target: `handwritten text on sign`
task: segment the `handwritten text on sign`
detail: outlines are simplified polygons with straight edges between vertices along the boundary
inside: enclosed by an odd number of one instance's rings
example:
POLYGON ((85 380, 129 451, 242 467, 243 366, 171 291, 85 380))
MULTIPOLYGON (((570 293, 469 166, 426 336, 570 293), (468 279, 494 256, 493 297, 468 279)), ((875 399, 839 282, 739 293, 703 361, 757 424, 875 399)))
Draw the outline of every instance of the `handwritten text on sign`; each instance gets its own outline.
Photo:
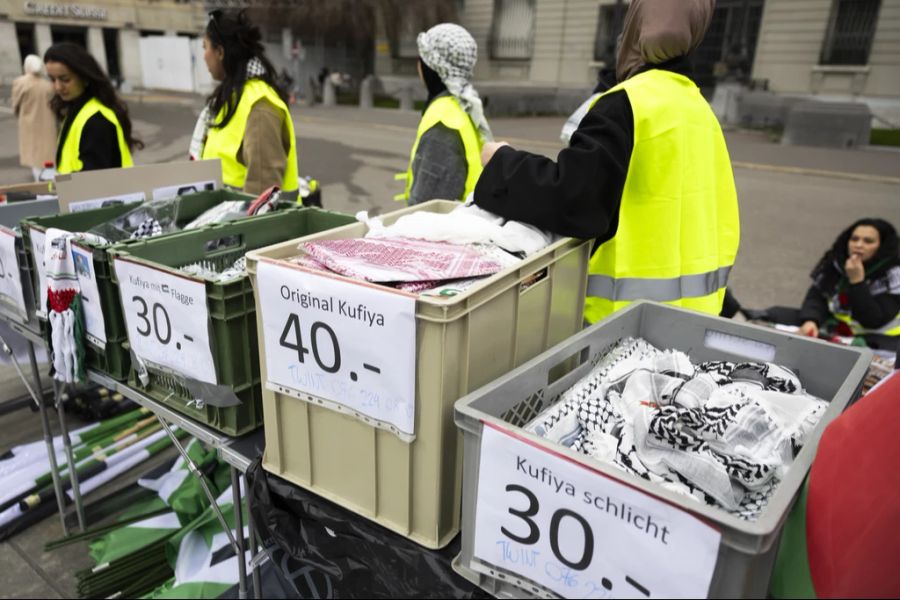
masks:
POLYGON ((218 383, 210 344, 208 308, 206 302, 206 288, 203 282, 175 275, 122 259, 116 258, 114 265, 119 283, 130 345, 138 358, 204 382, 218 383))
POLYGON ((352 283, 266 262, 260 261, 258 268, 258 289, 264 331, 268 384, 276 389, 280 386, 327 400, 386 425, 406 439, 414 435, 415 401, 415 298, 366 285, 352 283))
MULTIPOLYGON (((514 573, 568 598, 597 598, 706 597, 717 558, 721 533, 689 514, 576 463, 486 424, 483 429, 478 484, 474 556, 483 562, 514 573)), ((487 571, 484 566, 475 562, 476 570, 487 571)))
POLYGON ((71 250, 76 274, 81 291, 82 304, 86 331, 88 340, 104 349, 107 340, 103 313, 97 280, 93 262, 93 249, 72 243, 71 250))
POLYGON ((14 232, 4 227, 0 227, 0 295, 5 297, 5 303, 15 308, 16 312, 23 317, 27 316, 16 250, 16 236, 14 232))

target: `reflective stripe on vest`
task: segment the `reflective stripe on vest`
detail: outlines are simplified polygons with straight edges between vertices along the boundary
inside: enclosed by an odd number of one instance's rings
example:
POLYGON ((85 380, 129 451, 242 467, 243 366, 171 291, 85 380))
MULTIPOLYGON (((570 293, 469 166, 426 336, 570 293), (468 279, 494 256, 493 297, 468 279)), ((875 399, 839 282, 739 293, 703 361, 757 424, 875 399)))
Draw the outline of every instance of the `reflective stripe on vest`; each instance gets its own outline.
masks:
POLYGON ((627 93, 634 119, 634 144, 620 206, 618 224, 615 236, 598 247, 590 261, 588 291, 585 306, 585 320, 595 322, 639 299, 648 299, 715 314, 720 313, 726 283, 736 255, 739 241, 739 220, 737 198, 730 160, 719 123, 697 87, 687 78, 665 70, 651 70, 632 77, 606 93, 623 90, 627 93))
POLYGON ((443 96, 436 99, 429 105, 420 122, 414 144, 411 152, 407 172, 395 175, 395 180, 405 180, 405 191, 401 194, 396 195, 394 199, 400 201, 408 201, 413 183, 413 163, 420 140, 425 133, 439 123, 459 133, 463 143, 467 165, 467 174, 464 192, 460 198, 454 198, 450 200, 463 200, 473 191, 483 168, 481 162, 481 152, 483 145, 483 141, 470 117, 462 108, 457 99, 452 96, 443 96))
MULTIPOLYGON (((283 112, 290 137, 290 148, 288 153, 286 169, 281 182, 272 182, 271 185, 279 184, 282 190, 293 191, 299 188, 296 141, 291 115, 287 106, 269 85, 257 78, 246 81, 235 112, 226 126, 221 128, 210 127, 202 154, 203 159, 219 158, 222 164, 223 180, 225 184, 238 189, 243 189, 247 175, 247 166, 238 161, 237 157, 244 139, 247 122, 252 108, 258 101, 264 99, 283 112)), ((224 113, 223 107, 216 119, 221 120, 224 113)))
POLYGON ((659 302, 672 302, 684 298, 692 298, 710 295, 725 287, 727 279, 732 267, 726 266, 710 272, 665 279, 635 278, 624 278, 614 279, 608 276, 593 274, 589 275, 587 293, 591 296, 601 297, 614 301, 652 300, 659 302))
POLYGON ((841 307, 837 298, 832 298, 830 309, 834 317, 840 321, 848 325, 855 335, 873 334, 877 334, 889 336, 900 336, 900 313, 892 320, 880 328, 874 330, 866 328, 853 318, 850 313, 841 307))
POLYGON ((83 130, 88 120, 98 113, 115 126, 121 161, 121 167, 132 167, 133 163, 130 151, 124 137, 124 132, 114 111, 104 105, 97 98, 91 98, 81 108, 74 118, 65 139, 61 141, 62 145, 59 164, 56 171, 60 174, 78 172, 83 169, 83 163, 80 158, 80 146, 83 130))

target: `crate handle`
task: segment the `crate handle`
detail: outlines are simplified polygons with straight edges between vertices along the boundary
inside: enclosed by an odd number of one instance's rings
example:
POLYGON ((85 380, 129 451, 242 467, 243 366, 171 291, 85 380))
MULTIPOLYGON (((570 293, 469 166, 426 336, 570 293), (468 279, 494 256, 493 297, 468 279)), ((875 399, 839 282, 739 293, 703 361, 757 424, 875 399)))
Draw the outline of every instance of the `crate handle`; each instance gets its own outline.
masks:
POLYGON ((520 294, 521 294, 530 289, 540 282, 546 279, 549 275, 549 271, 548 266, 542 269, 525 277, 520 283, 520 294))
POLYGON ((590 346, 585 347, 573 353, 561 360, 547 371, 547 387, 561 379, 587 362, 590 357, 590 346))
POLYGON ((218 253, 230 251, 242 247, 243 243, 243 234, 234 234, 207 241, 204 246, 204 250, 208 254, 218 253))

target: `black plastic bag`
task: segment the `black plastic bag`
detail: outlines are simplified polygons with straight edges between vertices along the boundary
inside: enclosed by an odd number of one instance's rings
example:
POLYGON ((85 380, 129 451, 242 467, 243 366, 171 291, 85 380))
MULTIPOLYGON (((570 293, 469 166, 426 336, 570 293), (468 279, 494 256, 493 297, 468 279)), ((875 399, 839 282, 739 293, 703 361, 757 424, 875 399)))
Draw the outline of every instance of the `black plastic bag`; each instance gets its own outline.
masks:
POLYGON ((301 597, 314 598, 486 598, 491 596, 452 571, 451 562, 459 552, 459 536, 443 550, 430 550, 263 470, 259 458, 247 471, 249 486, 249 508, 262 544, 267 549, 274 562, 301 597))

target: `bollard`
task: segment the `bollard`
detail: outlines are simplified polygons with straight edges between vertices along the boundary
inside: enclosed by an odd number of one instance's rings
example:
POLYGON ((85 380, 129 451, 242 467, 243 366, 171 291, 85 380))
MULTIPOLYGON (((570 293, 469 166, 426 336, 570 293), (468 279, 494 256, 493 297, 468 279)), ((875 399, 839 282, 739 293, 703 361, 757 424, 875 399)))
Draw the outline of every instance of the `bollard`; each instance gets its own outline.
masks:
POLYGON ((336 93, 334 85, 331 81, 330 77, 326 77, 324 81, 323 88, 323 97, 322 104, 325 106, 334 106, 337 104, 336 97, 336 93))
POLYGON ((361 108, 373 108, 373 103, 374 75, 367 75, 362 81, 360 85, 359 106, 361 108))
POLYGON ((413 110, 413 98, 412 89, 408 87, 403 87, 399 92, 399 106, 400 110, 413 110))

